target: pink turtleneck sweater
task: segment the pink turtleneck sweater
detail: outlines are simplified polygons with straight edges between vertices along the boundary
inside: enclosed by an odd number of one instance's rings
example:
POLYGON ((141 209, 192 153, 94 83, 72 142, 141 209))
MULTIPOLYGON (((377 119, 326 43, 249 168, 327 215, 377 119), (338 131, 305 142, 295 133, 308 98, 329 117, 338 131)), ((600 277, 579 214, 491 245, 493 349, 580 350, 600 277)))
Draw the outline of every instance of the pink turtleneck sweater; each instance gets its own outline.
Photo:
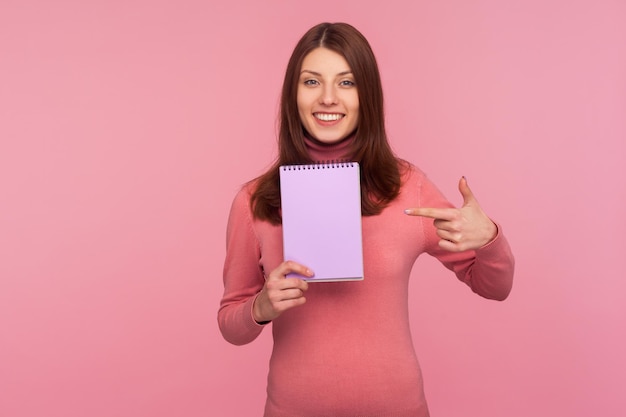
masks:
MULTIPOLYGON (((335 417, 428 416, 421 374, 413 346, 408 317, 408 284, 412 266, 419 255, 427 253, 437 258, 473 291, 486 298, 501 300, 507 297, 512 285, 514 262, 508 243, 500 231, 494 240, 479 250, 453 254, 440 249, 431 219, 404 215, 403 209, 411 207, 453 207, 419 169, 412 167, 404 174, 401 194, 380 215, 364 217, 362 223, 364 250, 364 281, 351 282, 310 283, 305 305, 289 310, 271 323, 274 345, 270 361, 265 417, 335 417)), ((270 272, 282 262, 282 227, 253 219, 249 203, 253 184, 240 189, 233 202, 227 228, 227 251, 223 274, 225 288, 218 315, 219 326, 226 340, 238 346, 252 341, 267 327, 256 323, 252 316, 252 305, 264 282, 264 271, 270 272)), ((349 142, 329 147, 308 142, 310 154, 314 160, 321 161, 344 158, 349 142)))

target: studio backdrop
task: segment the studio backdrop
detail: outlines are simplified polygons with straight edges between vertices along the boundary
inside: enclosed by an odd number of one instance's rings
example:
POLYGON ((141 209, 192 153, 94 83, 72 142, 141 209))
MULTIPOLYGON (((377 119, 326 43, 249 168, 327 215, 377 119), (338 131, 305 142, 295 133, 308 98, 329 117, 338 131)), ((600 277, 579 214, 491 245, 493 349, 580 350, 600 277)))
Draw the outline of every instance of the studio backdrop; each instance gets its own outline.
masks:
POLYGON ((490 417, 621 416, 626 406, 623 389, 626 313, 626 281, 620 262, 624 259, 626 228, 626 3, 618 0, 576 1, 543 0, 361 1, 146 1, 3 0, 0 5, 0 415, 8 417, 148 417, 261 416, 271 342, 270 327, 254 343, 236 348, 223 340, 215 320, 221 295, 226 223, 231 201, 241 185, 263 172, 276 157, 276 120, 282 77, 292 48, 307 28, 324 21, 352 23, 369 39, 382 72, 388 133, 395 153, 421 168, 455 205, 463 203, 456 184, 463 174, 485 211, 504 228, 518 262, 511 298, 499 303, 479 298, 434 260, 420 257, 413 270, 410 292, 411 328, 432 415, 490 417))

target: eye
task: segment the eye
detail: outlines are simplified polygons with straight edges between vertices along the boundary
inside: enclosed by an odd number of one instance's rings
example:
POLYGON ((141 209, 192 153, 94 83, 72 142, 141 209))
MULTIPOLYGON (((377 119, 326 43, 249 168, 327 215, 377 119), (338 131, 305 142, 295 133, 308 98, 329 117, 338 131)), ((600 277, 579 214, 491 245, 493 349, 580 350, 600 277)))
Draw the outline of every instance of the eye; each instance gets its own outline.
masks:
POLYGON ((307 86, 314 86, 319 84, 317 80, 313 79, 306 79, 308 80, 304 80, 303 84, 307 86))
POLYGON ((341 87, 342 86, 347 87, 351 87, 356 85, 354 81, 350 80, 344 80, 339 83, 341 87))

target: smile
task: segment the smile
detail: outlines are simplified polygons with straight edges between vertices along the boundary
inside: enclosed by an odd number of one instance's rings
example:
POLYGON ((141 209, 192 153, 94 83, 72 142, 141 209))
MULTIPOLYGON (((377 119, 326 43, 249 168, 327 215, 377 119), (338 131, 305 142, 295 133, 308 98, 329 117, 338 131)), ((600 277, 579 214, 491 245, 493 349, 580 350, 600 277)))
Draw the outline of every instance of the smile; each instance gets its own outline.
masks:
POLYGON ((338 113, 334 114, 322 113, 314 113, 314 117, 320 120, 325 121, 335 121, 339 120, 344 117, 344 115, 338 113))

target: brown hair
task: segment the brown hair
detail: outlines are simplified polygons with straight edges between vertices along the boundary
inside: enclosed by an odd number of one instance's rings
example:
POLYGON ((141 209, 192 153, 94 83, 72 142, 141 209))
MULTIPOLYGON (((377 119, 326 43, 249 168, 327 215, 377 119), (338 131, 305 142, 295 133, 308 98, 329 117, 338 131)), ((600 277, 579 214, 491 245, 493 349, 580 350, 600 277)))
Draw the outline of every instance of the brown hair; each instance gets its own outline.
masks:
POLYGON ((300 164, 312 162, 304 142, 305 132, 299 116, 297 105, 297 91, 302 61, 314 49, 323 47, 338 53, 345 58, 354 76, 359 98, 359 119, 351 149, 352 160, 359 162, 361 169, 362 213, 367 216, 379 214, 386 206, 398 196, 401 184, 399 164, 388 143, 384 123, 383 94, 380 76, 375 57, 367 40, 357 29, 346 23, 321 23, 308 30, 295 47, 287 66, 281 95, 278 145, 279 155, 274 164, 262 175, 256 179, 256 186, 251 198, 251 207, 255 218, 277 224, 281 224, 280 206, 279 169, 280 165, 300 164))

